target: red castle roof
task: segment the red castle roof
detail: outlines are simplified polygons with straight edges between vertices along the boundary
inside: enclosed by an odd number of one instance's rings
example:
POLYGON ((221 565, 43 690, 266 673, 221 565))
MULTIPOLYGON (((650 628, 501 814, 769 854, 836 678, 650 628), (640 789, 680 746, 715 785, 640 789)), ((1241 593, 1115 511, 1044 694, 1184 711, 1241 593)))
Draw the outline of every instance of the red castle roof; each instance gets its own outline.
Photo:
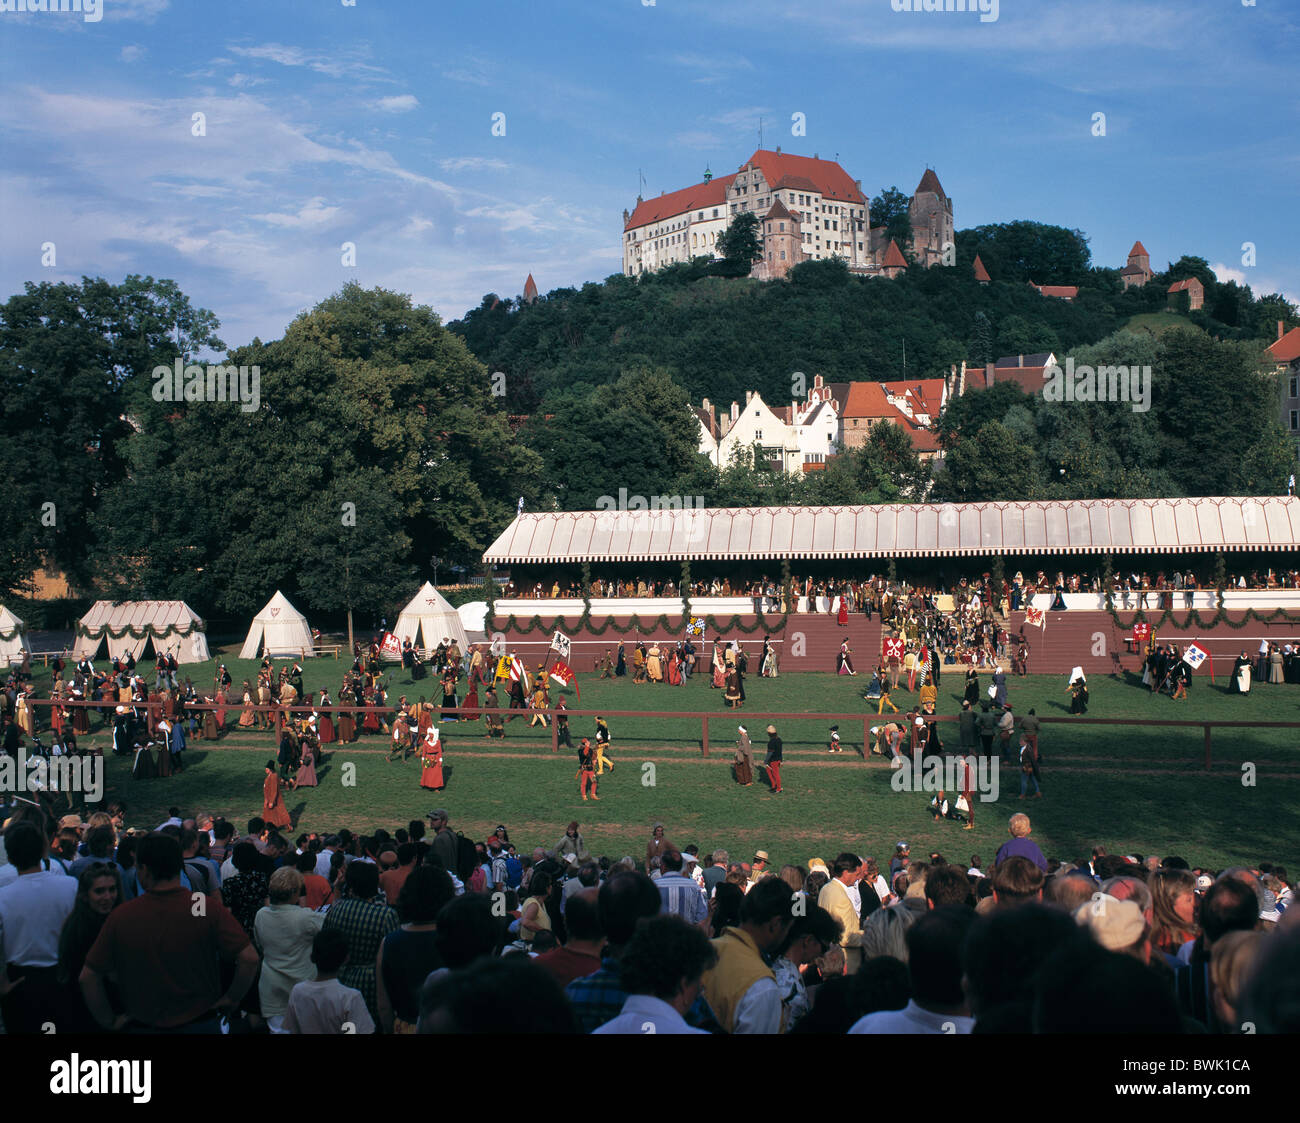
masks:
POLYGON ((973 263, 974 276, 977 281, 982 282, 989 282, 991 279, 978 253, 973 263))
POLYGON ((894 240, 892 238, 884 257, 883 262, 883 267, 897 267, 906 268, 907 262, 901 251, 894 240))

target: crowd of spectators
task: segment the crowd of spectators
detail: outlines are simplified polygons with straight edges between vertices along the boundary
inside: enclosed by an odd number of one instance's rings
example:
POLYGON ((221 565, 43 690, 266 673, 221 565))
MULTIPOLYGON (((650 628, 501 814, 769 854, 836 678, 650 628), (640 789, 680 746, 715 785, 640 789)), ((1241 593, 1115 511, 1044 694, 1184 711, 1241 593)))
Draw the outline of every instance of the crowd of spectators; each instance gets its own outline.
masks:
POLYGON ((502 824, 480 842, 453 828, 445 808, 395 831, 284 837, 256 818, 243 829, 201 813, 186 818, 178 808, 151 830, 126 828, 126 808, 54 821, 25 803, 6 821, 0 880, 0 1009, 8 1033, 71 1032, 293 1033, 990 1033, 1287 1033, 1300 1029, 1300 917, 1285 868, 1266 862, 1214 871, 1179 858, 1110 854, 1102 847, 1073 862, 1045 857, 1024 814, 1011 818, 1007 840, 990 863, 916 857, 899 841, 885 861, 851 852, 776 867, 764 849, 745 862, 725 850, 676 845, 656 823, 642 856, 596 857, 573 821, 553 845, 519 851, 502 824))

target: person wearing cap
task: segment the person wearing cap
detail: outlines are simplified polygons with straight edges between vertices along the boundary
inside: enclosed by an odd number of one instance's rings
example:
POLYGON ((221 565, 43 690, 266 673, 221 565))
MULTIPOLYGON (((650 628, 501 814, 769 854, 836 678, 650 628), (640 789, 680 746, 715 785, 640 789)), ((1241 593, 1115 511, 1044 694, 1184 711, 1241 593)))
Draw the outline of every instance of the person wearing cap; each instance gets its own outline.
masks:
POLYGON ((597 787, 597 750, 591 746, 589 739, 582 738, 578 752, 579 768, 577 777, 580 781, 580 791, 583 801, 587 801, 589 789, 591 799, 598 800, 597 787))
POLYGON ((774 725, 769 725, 766 730, 769 736, 767 751, 764 763, 766 767, 772 794, 781 794, 783 790, 781 776, 781 765, 783 758, 783 745, 774 725))
POLYGON ((769 873, 769 856, 767 850, 757 850, 750 866, 750 872, 745 886, 746 892, 750 889, 769 873))
POLYGON ((891 883, 896 874, 907 867, 910 861, 910 849, 906 841, 901 841, 896 844, 895 854, 890 861, 889 871, 891 883))
POLYGON ((752 748, 747 730, 744 725, 739 725, 736 745, 734 774, 737 781, 742 787, 752 786, 753 780, 753 757, 752 748))
POLYGON ((454 876, 460 876, 457 867, 458 844, 455 832, 450 828, 448 812, 443 808, 430 811, 427 817, 434 834, 430 845, 432 854, 442 863, 443 868, 454 876))

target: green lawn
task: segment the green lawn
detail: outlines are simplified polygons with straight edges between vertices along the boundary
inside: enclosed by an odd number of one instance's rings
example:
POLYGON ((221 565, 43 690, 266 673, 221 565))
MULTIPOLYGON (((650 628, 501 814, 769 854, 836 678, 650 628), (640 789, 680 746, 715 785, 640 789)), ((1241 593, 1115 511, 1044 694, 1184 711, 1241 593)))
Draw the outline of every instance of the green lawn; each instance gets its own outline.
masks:
MULTIPOLYGON (((1300 786, 1292 774, 1296 729, 1221 729, 1214 732, 1214 769, 1204 772, 1202 729, 1050 724, 1042 732, 1044 799, 1018 802, 1018 772, 1003 770, 999 801, 978 804, 975 831, 929 818, 926 794, 894 792, 889 768, 878 758, 826 754, 828 722, 820 718, 779 721, 786 748, 783 795, 770 795, 761 780, 743 790, 730 777, 736 720, 745 720, 761 760, 766 721, 748 716, 755 711, 867 714, 864 679, 793 673, 776 680, 748 679, 746 712, 731 714, 701 678, 680 689, 581 676, 582 708, 711 714, 712 757, 701 757, 699 718, 611 717, 616 772, 602 778, 599 803, 582 803, 572 753, 551 754, 549 733, 518 720, 507 726, 507 740, 488 745, 481 724, 446 723, 442 727, 449 787, 437 794, 420 790, 418 763, 388 763, 379 736, 327 754, 318 788, 288 795, 297 830, 394 828, 440 804, 452 810, 453 825, 478 838, 504 822, 520 849, 554 845, 570 818, 579 818, 588 844, 596 853, 642 857, 651 822, 661 818, 678 846, 723 847, 746 858, 762 846, 780 863, 832 857, 843 848, 885 859, 898 839, 907 839, 916 855, 936 848, 962 862, 976 851, 987 861, 1006 836, 1006 818, 1018 809, 1032 814, 1035 837, 1050 856, 1078 860, 1101 842, 1113 852, 1180 853, 1196 866, 1267 860, 1300 867, 1300 786), (1243 783, 1242 766, 1249 761, 1257 773, 1253 787, 1243 783)), ((127 801, 129 825, 151 827, 165 819, 169 805, 218 813, 240 822, 260 812, 263 762, 275 752, 269 733, 230 732, 215 746, 193 741, 184 775, 134 782, 125 761, 108 757, 108 797, 127 801)), ((1300 688, 1259 686, 1246 698, 1228 695, 1198 674, 1187 704, 1151 696, 1133 681, 1094 676, 1089 717, 1278 721, 1300 721, 1300 688)), ((1066 717, 1067 696, 1058 677, 1036 676, 1010 683, 1010 699, 1019 714, 1034 706, 1041 717, 1066 717)), ((305 663, 307 688, 338 687, 344 664, 323 658, 305 663)), ((940 682, 940 714, 957 712, 963 682, 958 673, 940 682)), ((391 674, 396 694, 431 694, 429 680, 413 685, 399 670, 391 674)), ((863 728, 859 719, 840 723, 846 749, 859 747, 863 728)), ((212 665, 184 669, 199 684, 211 683, 212 665)), ((237 684, 255 666, 226 659, 237 684)), ((574 718, 575 735, 592 733, 593 718, 574 718)), ((946 725, 943 739, 955 746, 956 725, 946 725)), ((896 699, 905 710, 911 697, 900 690, 896 699)))
POLYGON ((1185 329, 1200 332, 1204 330, 1185 315, 1167 311, 1160 311, 1134 315, 1128 319, 1121 329, 1137 333, 1145 332, 1158 336, 1175 329, 1185 329))

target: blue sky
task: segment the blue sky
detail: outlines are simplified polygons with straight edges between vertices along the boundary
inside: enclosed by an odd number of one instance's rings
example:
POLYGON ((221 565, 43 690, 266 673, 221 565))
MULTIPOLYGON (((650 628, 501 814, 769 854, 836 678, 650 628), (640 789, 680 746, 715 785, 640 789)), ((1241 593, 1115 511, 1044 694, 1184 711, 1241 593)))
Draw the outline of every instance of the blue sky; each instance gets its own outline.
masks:
POLYGON ((1300 57, 1300 5, 1293 0, 1076 0, 1003 0, 992 22, 970 13, 894 12, 890 0, 654 0, 506 0, 490 5, 408 0, 103 0, 103 19, 90 23, 77 13, 0 13, 0 297, 20 290, 23 282, 143 273, 169 277, 221 319, 227 345, 280 336, 289 320, 353 279, 409 293, 452 320, 489 292, 518 295, 530 270, 543 292, 618 272, 622 209, 633 207, 642 173, 648 196, 733 170, 757 148, 760 117, 767 147, 837 158, 870 196, 893 184, 910 192, 930 164, 953 199, 958 227, 1024 218, 1077 227, 1089 235, 1095 262, 1119 266, 1138 237, 1158 267, 1186 252, 1206 257, 1220 274, 1300 301, 1300 114, 1294 61, 1300 57), (356 244, 356 268, 341 264, 341 243, 356 244), (793 113, 805 114, 807 136, 791 136, 793 113), (41 265, 42 243, 55 242, 56 265, 41 265), (1257 264, 1242 264, 1242 243, 1255 243, 1257 264), (193 113, 206 115, 206 136, 193 136, 193 113), (1093 114, 1105 113, 1106 136, 1093 136, 1093 114), (505 113, 505 136, 491 135, 496 113, 505 113))

